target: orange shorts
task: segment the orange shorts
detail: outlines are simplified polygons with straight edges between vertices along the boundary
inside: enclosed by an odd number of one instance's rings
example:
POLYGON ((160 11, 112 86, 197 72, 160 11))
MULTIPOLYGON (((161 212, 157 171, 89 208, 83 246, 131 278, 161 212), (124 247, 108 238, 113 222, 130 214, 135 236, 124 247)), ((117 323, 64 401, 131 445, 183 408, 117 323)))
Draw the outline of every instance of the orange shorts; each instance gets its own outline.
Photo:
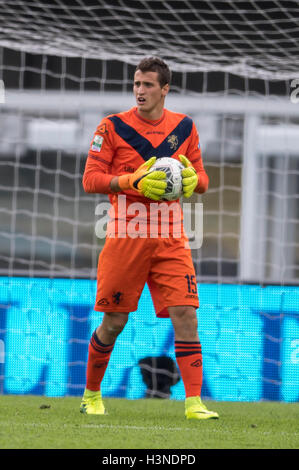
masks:
POLYGON ((97 280, 97 290, 95 310, 103 312, 132 312, 137 310, 139 300, 145 285, 147 282, 150 291, 157 317, 169 317, 167 307, 183 305, 193 306, 198 309, 199 304, 195 271, 187 238, 148 238, 106 238, 105 244, 99 256, 97 280))

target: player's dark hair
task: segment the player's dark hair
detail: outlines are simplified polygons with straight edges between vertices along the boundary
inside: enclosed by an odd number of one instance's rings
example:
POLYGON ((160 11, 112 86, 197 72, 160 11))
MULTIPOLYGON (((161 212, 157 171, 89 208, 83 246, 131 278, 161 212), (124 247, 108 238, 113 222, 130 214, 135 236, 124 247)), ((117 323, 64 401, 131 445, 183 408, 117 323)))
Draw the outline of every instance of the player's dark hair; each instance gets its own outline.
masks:
POLYGON ((158 57, 146 57, 140 61, 136 68, 135 72, 139 70, 144 73, 147 72, 158 72, 158 78, 161 88, 166 84, 170 84, 171 80, 171 72, 167 64, 163 60, 158 57))

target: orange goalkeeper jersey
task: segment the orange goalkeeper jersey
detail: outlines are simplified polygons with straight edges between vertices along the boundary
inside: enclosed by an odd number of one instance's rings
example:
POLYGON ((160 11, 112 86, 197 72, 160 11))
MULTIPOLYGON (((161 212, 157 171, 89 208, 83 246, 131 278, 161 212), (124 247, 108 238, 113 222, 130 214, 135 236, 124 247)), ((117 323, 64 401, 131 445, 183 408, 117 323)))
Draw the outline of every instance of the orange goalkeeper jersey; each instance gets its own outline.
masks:
MULTIPOLYGON (((97 128, 90 145, 83 178, 83 186, 85 191, 89 193, 100 193, 109 194, 109 198, 114 210, 114 217, 119 219, 118 208, 118 194, 126 194, 127 205, 133 202, 142 202, 146 206, 154 202, 133 190, 127 190, 117 194, 112 192, 110 186, 111 179, 115 176, 119 176, 128 173, 133 173, 140 165, 154 156, 158 158, 165 157, 177 158, 181 154, 185 155, 190 161, 197 172, 199 182, 195 192, 204 193, 208 186, 208 178, 203 165, 198 134, 192 119, 185 114, 177 113, 164 109, 162 117, 157 121, 146 120, 139 115, 136 106, 124 112, 107 116, 101 122, 97 128)), ((127 221, 133 216, 125 216, 127 221)))

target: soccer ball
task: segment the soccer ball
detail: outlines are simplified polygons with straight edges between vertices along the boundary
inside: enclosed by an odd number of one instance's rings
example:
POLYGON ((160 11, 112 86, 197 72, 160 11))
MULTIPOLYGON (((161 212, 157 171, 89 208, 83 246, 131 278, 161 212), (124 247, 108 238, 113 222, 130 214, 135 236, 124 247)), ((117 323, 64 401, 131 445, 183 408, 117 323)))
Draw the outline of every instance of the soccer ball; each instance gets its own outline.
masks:
POLYGON ((155 164, 151 167, 151 171, 165 171, 166 175, 167 186, 165 192, 162 199, 171 201, 172 200, 177 200, 182 194, 182 180, 181 171, 184 167, 181 162, 174 158, 167 157, 157 158, 155 164))

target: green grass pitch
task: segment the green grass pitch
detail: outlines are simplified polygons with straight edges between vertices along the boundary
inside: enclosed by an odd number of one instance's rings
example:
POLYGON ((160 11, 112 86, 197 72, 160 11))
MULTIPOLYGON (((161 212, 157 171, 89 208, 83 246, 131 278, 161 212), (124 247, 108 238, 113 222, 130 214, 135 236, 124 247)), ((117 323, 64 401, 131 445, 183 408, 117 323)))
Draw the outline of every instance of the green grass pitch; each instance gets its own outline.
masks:
POLYGON ((299 449, 299 403, 259 402, 204 402, 209 408, 218 412, 220 416, 219 420, 198 421, 186 420, 184 416, 184 401, 151 399, 133 400, 106 398, 105 403, 108 413, 104 416, 87 416, 79 413, 80 397, 52 398, 40 396, 1 395, 0 400, 0 449, 299 449))

